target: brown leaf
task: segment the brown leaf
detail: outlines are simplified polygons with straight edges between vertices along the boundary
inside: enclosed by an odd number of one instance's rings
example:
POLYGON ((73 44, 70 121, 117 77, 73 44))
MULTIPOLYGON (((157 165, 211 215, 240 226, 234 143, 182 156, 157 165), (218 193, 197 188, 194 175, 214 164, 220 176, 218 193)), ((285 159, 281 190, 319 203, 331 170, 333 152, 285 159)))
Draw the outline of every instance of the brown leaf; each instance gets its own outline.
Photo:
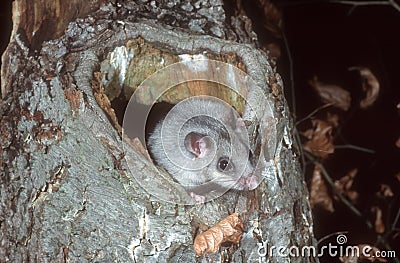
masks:
POLYGON ((400 148, 400 136, 396 141, 395 146, 396 144, 396 147, 400 148))
MULTIPOLYGON (((357 192, 353 190, 351 190, 354 180, 355 177, 358 172, 358 168, 355 168, 350 171, 344 176, 338 180, 336 180, 334 184, 340 193, 347 197, 353 203, 357 203, 358 197, 359 196, 357 192)), ((337 195, 336 197, 335 195, 335 199, 338 199, 337 195)))
POLYGON ((314 155, 322 158, 326 158, 330 154, 334 152, 333 138, 332 133, 332 125, 326 122, 321 120, 316 119, 312 121, 313 129, 308 130, 302 133, 300 133, 308 139, 303 145, 303 148, 314 155))
POLYGON ((279 45, 275 43, 270 43, 268 44, 267 44, 266 48, 269 52, 269 54, 272 58, 277 59, 281 56, 281 49, 279 45))
POLYGON ((339 117, 338 115, 333 113, 327 112, 327 116, 326 118, 327 122, 328 122, 334 126, 332 127, 336 127, 335 128, 339 126, 339 117))
POLYGON ((362 88, 364 93, 364 97, 360 102, 360 107, 361 109, 365 109, 371 106, 375 102, 379 95, 380 87, 379 81, 377 79, 370 69, 365 67, 350 67, 349 70, 355 70, 359 71, 359 73, 362 79, 362 88))
POLYGON ((264 17, 264 27, 269 31, 276 37, 281 37, 281 32, 282 16, 282 12, 274 2, 270 0, 258 0, 258 1, 260 5, 263 9, 264 17))
POLYGON ((375 231, 380 234, 384 233, 385 231, 385 226, 382 219, 382 211, 379 207, 375 206, 371 207, 371 212, 374 214, 375 218, 375 224, 374 222, 375 231))
POLYGON ((388 197, 393 197, 394 195, 393 191, 392 191, 390 186, 385 184, 381 184, 380 187, 380 191, 377 193, 378 197, 383 197, 381 198, 388 197))
POLYGON ((321 168, 318 164, 314 168, 314 170, 311 183, 310 196, 310 203, 311 207, 317 206, 322 208, 330 212, 334 212, 333 203, 328 193, 327 188, 321 174, 321 168))
POLYGON ((324 103, 332 103, 332 105, 345 111, 349 109, 351 102, 351 97, 349 92, 339 86, 331 84, 321 83, 315 75, 314 78, 310 80, 309 81, 310 86, 315 90, 320 97, 324 103))
POLYGON ((339 257, 340 261, 344 263, 355 263, 359 262, 364 259, 365 260, 372 262, 387 262, 386 258, 379 257, 380 253, 376 253, 381 251, 377 248, 370 245, 364 244, 360 244, 357 246, 359 252, 357 256, 357 253, 348 253, 348 255, 343 256, 339 257))
POLYGON ((243 225, 238 213, 233 213, 218 223, 218 224, 204 232, 196 236, 194 243, 194 248, 195 252, 199 255, 203 255, 205 253, 215 253, 220 247, 222 243, 229 242, 236 244, 239 243, 242 236, 243 229, 243 225))
POLYGON ((313 138, 314 130, 315 129, 309 129, 303 132, 300 132, 300 134, 309 140, 311 140, 313 138))

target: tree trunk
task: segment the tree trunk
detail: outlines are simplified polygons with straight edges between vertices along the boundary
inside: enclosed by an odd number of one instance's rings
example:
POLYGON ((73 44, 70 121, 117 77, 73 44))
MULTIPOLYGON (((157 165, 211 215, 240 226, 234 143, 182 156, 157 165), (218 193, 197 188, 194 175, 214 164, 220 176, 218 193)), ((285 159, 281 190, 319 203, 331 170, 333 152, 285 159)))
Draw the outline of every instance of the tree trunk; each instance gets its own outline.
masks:
MULTIPOLYGON (((13 6, 13 33, 7 49, 2 58, 1 145, 1 233, 0 262, 52 261, 87 262, 288 262, 316 262, 316 257, 285 256, 268 253, 264 257, 262 248, 314 245, 311 212, 293 137, 294 131, 283 92, 282 80, 270 65, 268 56, 257 48, 257 38, 238 1, 225 3, 232 14, 227 14, 220 0, 159 2, 151 1, 127 1, 114 3, 103 1, 69 1, 63 4, 42 0, 32 4, 26 0, 16 0, 13 6), (167 178, 160 176, 140 142, 122 137, 118 102, 129 97, 140 83, 157 70, 183 59, 185 54, 202 55, 210 59, 226 62, 243 69, 260 89, 250 87, 245 99, 254 106, 254 112, 244 107, 243 116, 250 124, 252 148, 257 149, 263 181, 255 191, 231 192, 204 204, 181 204, 188 195, 167 178), (217 253, 196 256, 193 247, 193 240, 200 230, 212 226, 236 211, 244 223, 244 232, 239 244, 223 244, 217 253), (158 197, 173 195, 167 202, 158 197), (160 67, 153 61, 163 61, 160 67)), ((231 83, 236 82, 226 71, 222 78, 231 83)), ((171 95, 168 101, 175 102, 182 98, 171 95)), ((204 90, 199 84, 195 90, 204 90)))

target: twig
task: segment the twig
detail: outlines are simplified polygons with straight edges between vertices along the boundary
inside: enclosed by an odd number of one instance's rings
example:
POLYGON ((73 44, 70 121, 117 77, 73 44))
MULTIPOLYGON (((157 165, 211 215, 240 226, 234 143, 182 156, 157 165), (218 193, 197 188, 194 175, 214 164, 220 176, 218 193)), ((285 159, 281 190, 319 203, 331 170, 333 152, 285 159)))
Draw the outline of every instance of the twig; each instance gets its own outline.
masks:
POLYGON ((397 229, 395 227, 400 218, 400 207, 397 212, 396 216, 392 224, 391 229, 393 230, 397 229))
POLYGON ((305 117, 302 119, 296 122, 296 126, 302 122, 310 118, 323 109, 324 109, 333 105, 335 103, 327 103, 329 104, 325 104, 321 106, 314 110, 305 117))
POLYGON ((347 200, 337 188, 334 183, 332 179, 322 164, 315 159, 312 155, 306 152, 305 151, 304 155, 314 163, 314 164, 319 166, 325 179, 331 187, 332 189, 341 201, 356 215, 361 218, 368 227, 368 228, 373 229, 373 224, 367 219, 365 217, 351 202, 347 200))
MULTIPOLYGON (((381 5, 390 6, 400 12, 400 5, 395 2, 395 0, 379 1, 356 1, 336 0, 327 0, 325 3, 341 4, 346 5, 353 5, 353 7, 363 6, 376 5, 381 5)), ((298 1, 294 2, 294 1, 283 2, 282 5, 287 6, 295 6, 307 4, 320 4, 324 3, 323 1, 315 0, 306 0, 304 1, 298 1)))
POLYGON ((298 145, 298 147, 300 155, 302 166, 302 173, 304 179, 306 172, 306 159, 305 161, 303 146, 302 147, 300 136, 298 131, 295 126, 295 139, 298 145))
POLYGON ((339 232, 332 233, 330 234, 325 236, 319 240, 318 240, 317 244, 319 244, 323 241, 335 235, 344 234, 348 234, 349 231, 341 231, 339 232))
POLYGON ((292 112, 295 117, 296 117, 296 98, 295 94, 294 77, 294 68, 293 61, 289 45, 288 41, 285 33, 283 29, 282 32, 282 36, 287 54, 288 58, 289 66, 289 72, 290 86, 291 94, 292 108, 292 112))
POLYGON ((352 149, 368 153, 373 154, 375 153, 375 151, 370 149, 364 148, 359 146, 348 144, 344 145, 335 145, 335 149, 352 149))
POLYGON ((394 0, 382 1, 356 1, 338 0, 328 0, 327 2, 331 3, 348 5, 352 5, 355 7, 360 6, 379 5, 384 5, 393 7, 395 9, 400 12, 400 5, 397 4, 394 0))

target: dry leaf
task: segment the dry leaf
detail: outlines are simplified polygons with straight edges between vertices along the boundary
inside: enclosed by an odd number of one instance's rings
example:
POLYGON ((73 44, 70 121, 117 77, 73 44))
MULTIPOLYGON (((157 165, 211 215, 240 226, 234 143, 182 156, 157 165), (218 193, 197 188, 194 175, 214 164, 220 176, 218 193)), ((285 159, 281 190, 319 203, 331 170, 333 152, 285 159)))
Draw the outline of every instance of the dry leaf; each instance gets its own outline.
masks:
POLYGON ((320 97, 324 103, 332 103, 332 105, 345 111, 349 109, 351 102, 351 97, 349 92, 341 87, 336 85, 323 83, 319 81, 317 77, 315 76, 312 80, 308 80, 311 87, 315 90, 320 97))
POLYGON ((263 9, 264 17, 264 27, 269 31, 276 37, 281 37, 281 29, 280 29, 282 22, 282 13, 278 7, 273 1, 269 0, 258 0, 259 3, 263 9))
MULTIPOLYGON (((358 168, 355 168, 350 171, 344 176, 338 180, 336 180, 334 184, 340 193, 347 197, 353 203, 357 203, 358 197, 359 196, 357 192, 353 190, 351 190, 354 180, 355 177, 358 172, 358 168)), ((338 198, 336 195, 335 197, 336 201, 338 198)))
POLYGON ((272 58, 277 59, 281 56, 281 50, 279 45, 275 43, 270 43, 268 44, 267 44, 266 48, 269 52, 269 54, 272 58))
POLYGON ((400 148, 400 136, 396 141, 395 146, 396 144, 396 147, 400 148))
POLYGON ((339 117, 338 115, 333 113, 327 112, 327 116, 326 118, 327 122, 328 122, 334 126, 332 127, 336 127, 335 128, 339 126, 339 117))
POLYGON ((347 255, 339 257, 340 261, 344 263, 357 263, 361 261, 362 260, 366 260, 372 262, 387 262, 386 258, 379 257, 380 253, 376 253, 381 251, 377 248, 366 244, 360 244, 357 246, 359 252, 357 256, 357 253, 347 253, 350 255, 347 255))
POLYGON ((381 198, 388 197, 393 197, 394 195, 393 191, 392 191, 390 186, 385 184, 381 184, 380 187, 380 191, 377 193, 378 197, 383 197, 381 198))
POLYGON ((303 148, 314 155, 322 158, 326 158, 330 154, 334 152, 333 138, 332 133, 332 125, 327 122, 321 120, 315 119, 317 120, 312 120, 313 127, 314 128, 301 133, 304 136, 309 140, 303 144, 303 148))
POLYGON ((351 255, 347 256, 343 256, 339 257, 339 260, 344 263, 358 263, 358 257, 355 255, 351 255))
POLYGON ((348 69, 351 70, 355 70, 359 71, 359 73, 362 79, 362 88, 364 93, 364 97, 361 101, 360 104, 360 108, 365 109, 371 106, 375 102, 378 97, 380 89, 380 85, 379 82, 375 76, 371 71, 369 68, 363 67, 352 67, 348 69))
POLYGON ((376 232, 381 234, 385 232, 385 226, 382 219, 382 211, 379 207, 375 206, 373 206, 372 208, 371 206, 371 211, 374 215, 375 216, 375 220, 374 224, 375 230, 376 232))
POLYGON ((334 212, 333 203, 328 193, 327 188, 321 174, 321 168, 318 164, 314 168, 311 184, 310 195, 310 203, 311 207, 317 206, 322 208, 330 212, 334 212))
POLYGON ((238 213, 233 213, 218 223, 218 224, 204 232, 196 236, 194 243, 194 248, 195 252, 199 255, 206 253, 215 253, 220 247, 222 243, 229 242, 236 244, 239 243, 242 236, 243 226, 241 219, 239 217, 238 213))

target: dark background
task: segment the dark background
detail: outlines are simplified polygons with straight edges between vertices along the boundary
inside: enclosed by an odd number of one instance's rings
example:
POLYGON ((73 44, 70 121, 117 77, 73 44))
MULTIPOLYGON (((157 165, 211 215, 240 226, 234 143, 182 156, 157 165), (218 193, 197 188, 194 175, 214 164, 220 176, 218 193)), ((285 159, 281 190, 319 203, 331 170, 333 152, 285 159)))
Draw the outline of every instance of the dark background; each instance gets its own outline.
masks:
MULTIPOLYGON (((352 106, 348 112, 336 111, 341 119, 341 133, 336 135, 335 144, 352 144, 372 150, 374 154, 346 149, 338 149, 323 163, 334 180, 340 178, 353 168, 359 169, 354 188, 361 194, 357 207, 369 220, 373 221, 370 211, 371 205, 377 205, 383 209, 386 228, 391 224, 400 206, 400 184, 395 175, 400 172, 400 150, 394 144, 400 136, 400 114, 396 106, 400 101, 400 37, 400 12, 389 6, 362 6, 355 8, 349 5, 326 3, 322 1, 277 1, 277 5, 281 8, 284 23, 283 28, 289 48, 290 57, 282 39, 278 40, 282 53, 277 65, 278 71, 284 79, 286 96, 293 111, 292 99, 296 101, 296 111, 292 114, 299 120, 323 104, 307 83, 316 74, 321 81, 336 84, 352 93, 352 106), (364 66, 370 68, 380 82, 381 88, 380 95, 374 106, 366 110, 360 110, 357 105, 362 96, 360 80, 357 74, 347 70, 353 66, 364 66), (375 195, 381 183, 389 185, 396 196, 389 199, 379 200, 375 195), (295 93, 290 90, 290 61, 292 61, 295 93)), ((357 217, 343 204, 334 201, 335 213, 329 213, 317 208, 313 210, 315 225, 315 234, 318 239, 339 231, 348 231, 349 244, 368 243, 372 245, 376 244, 377 234, 372 230, 367 228, 361 219, 357 217)), ((245 8, 253 22, 261 43, 266 43, 271 40, 263 25, 264 21, 262 10, 255 1, 245 1, 245 8)), ((0 52, 3 52, 9 40, 11 29, 11 1, 2 1, 0 15, 1 30, 0 52)), ((390 245, 400 254, 400 234, 388 237, 390 245)), ((312 165, 307 165, 306 180, 309 184, 312 165)), ((333 262, 331 258, 321 262, 333 262)), ((396 226, 400 228, 399 221, 396 226)))
MULTIPOLYGON (((400 101, 400 69, 399 65, 400 57, 400 12, 388 6, 364 6, 355 8, 349 13, 351 6, 336 4, 294 4, 282 5, 285 24, 285 33, 287 37, 293 61, 297 109, 297 115, 300 119, 322 104, 306 82, 315 75, 325 82, 338 84, 352 93, 352 106, 348 112, 338 112, 342 119, 341 126, 343 136, 338 137, 334 144, 352 144, 373 150, 376 154, 372 154, 351 150, 338 149, 324 164, 334 179, 340 178, 352 168, 359 168, 355 187, 359 192, 361 198, 357 207, 368 216, 370 206, 377 202, 373 195, 379 190, 379 183, 389 184, 396 196, 386 204, 382 205, 385 218, 390 221, 399 208, 399 195, 400 185, 394 176, 400 172, 400 149, 395 146, 395 142, 400 136, 400 115, 396 106, 400 101), (380 96, 373 106, 366 110, 358 109, 357 104, 360 97, 360 84, 356 74, 347 70, 351 66, 364 66, 370 68, 379 80, 381 87, 380 96)), ((349 242, 375 244, 377 235, 369 229, 343 205, 335 203, 336 213, 332 214, 314 210, 315 220, 315 231, 318 239, 335 231, 348 231, 349 242)), ((281 65, 281 72, 288 85, 287 62, 283 61, 281 65)), ((400 237, 393 243, 399 250, 400 237)))
MULTIPOLYGON (((351 144, 372 150, 374 154, 348 149, 338 149, 323 162, 331 177, 335 180, 340 178, 353 168, 359 168, 354 187, 361 197, 356 205, 363 215, 363 220, 354 215, 347 206, 334 201, 335 213, 330 213, 317 208, 313 210, 316 238, 320 239, 335 232, 347 231, 348 245, 365 244, 376 245, 382 249, 386 249, 377 242, 379 238, 373 229, 369 229, 364 223, 364 218, 374 222, 374 217, 370 210, 373 205, 379 206, 383 213, 383 222, 388 230, 400 208, 400 181, 394 176, 400 172, 400 149, 396 147, 395 142, 400 136, 400 111, 395 107, 400 101, 400 12, 389 6, 360 6, 354 9, 351 5, 331 4, 322 1, 276 1, 282 10, 284 23, 283 28, 289 47, 293 68, 296 109, 295 118, 301 119, 323 104, 307 82, 315 75, 323 82, 336 84, 349 91, 352 97, 352 105, 348 112, 332 109, 328 110, 340 115, 340 132, 334 131, 335 145, 351 144), (378 79, 381 89, 379 97, 372 107, 365 110, 359 109, 358 104, 362 97, 360 76, 356 73, 347 70, 353 66, 361 66, 368 67, 378 79), (394 193, 393 197, 384 199, 375 197, 382 183, 389 185, 394 193)), ((283 76, 287 101, 292 105, 293 94, 290 90, 290 66, 288 53, 281 40, 282 56, 278 61, 278 72, 283 76)), ((397 257, 400 258, 400 232, 388 234, 389 245, 396 250, 397 257)), ((310 183, 313 165, 307 164, 306 182, 310 183)), ((324 257, 321 262, 340 262, 330 258, 324 257)), ((256 17, 261 17, 260 8, 252 11, 256 17)), ((336 235, 324 242, 336 243, 336 235)), ((324 116, 327 111, 322 111, 316 118, 324 116)), ((262 35, 262 29, 258 28, 258 36, 262 35)), ((301 131, 305 127, 296 127, 301 131)), ((396 227, 400 229, 400 221, 396 227)))
POLYGON ((1 27, 0 42, 0 53, 2 54, 4 51, 9 41, 12 27, 11 18, 11 1, 7 0, 1 2, 0 7, 1 5, 0 12, 0 23, 1 27))

